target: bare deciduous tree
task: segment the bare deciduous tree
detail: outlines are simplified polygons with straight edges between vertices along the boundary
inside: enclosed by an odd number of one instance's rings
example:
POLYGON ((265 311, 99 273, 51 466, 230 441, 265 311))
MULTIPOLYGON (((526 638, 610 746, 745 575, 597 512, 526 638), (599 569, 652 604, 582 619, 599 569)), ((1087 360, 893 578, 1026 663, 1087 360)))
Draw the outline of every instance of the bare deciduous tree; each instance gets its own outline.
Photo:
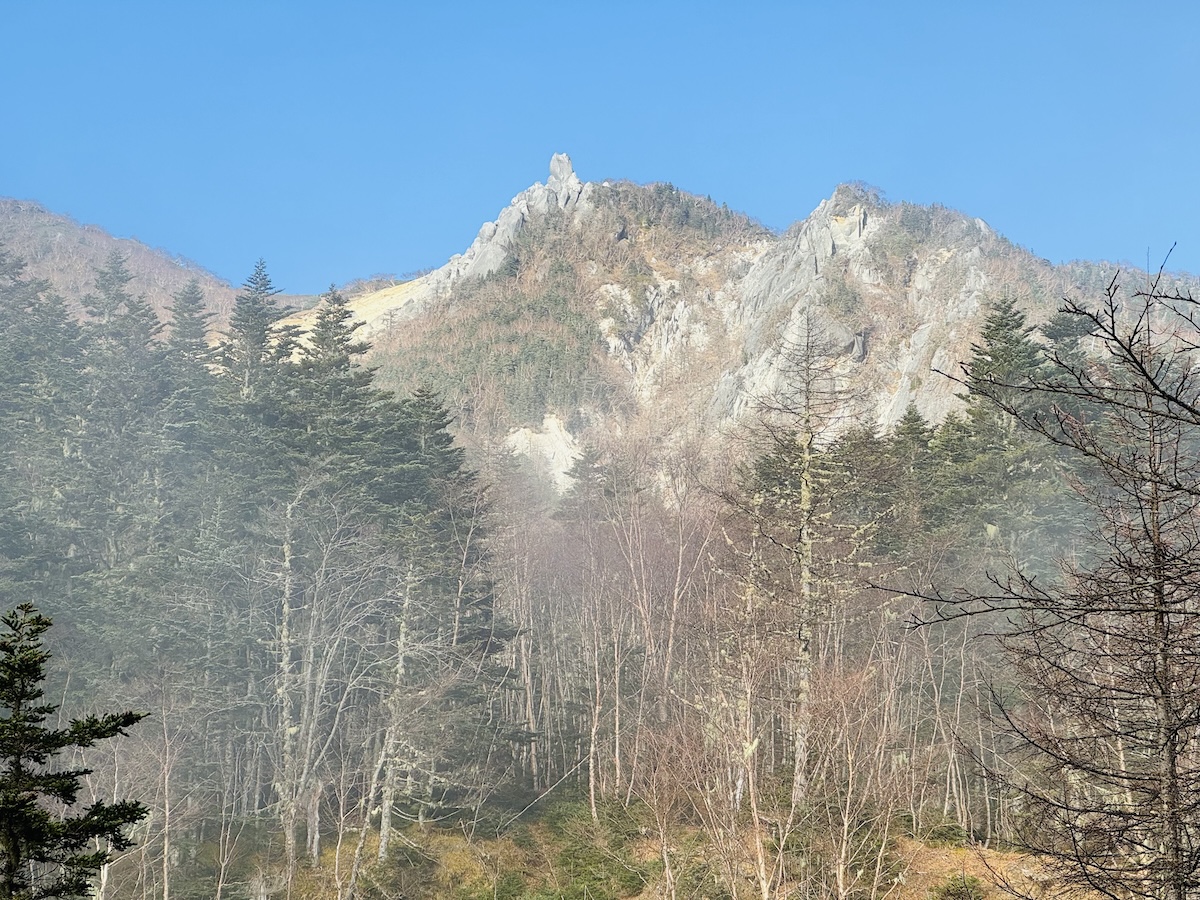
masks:
POLYGON ((927 597, 942 602, 940 617, 1001 614, 996 634, 1008 656, 1019 694, 993 689, 993 707, 1010 740, 1004 765, 991 767, 1008 791, 1017 843, 1042 857, 1061 880, 1112 897, 1181 900, 1200 894, 1200 466, 1196 428, 1200 423, 1200 384, 1195 383, 1197 331, 1192 298, 1161 290, 1159 281, 1127 299, 1114 278, 1097 310, 1068 301, 1063 309, 1102 352, 1089 355, 1056 346, 1049 354, 1046 372, 1018 386, 985 375, 975 387, 1024 426, 1066 451, 1066 467, 1089 525, 1086 542, 1062 566, 1061 580, 1049 584, 1020 572, 993 579, 991 591, 927 597))

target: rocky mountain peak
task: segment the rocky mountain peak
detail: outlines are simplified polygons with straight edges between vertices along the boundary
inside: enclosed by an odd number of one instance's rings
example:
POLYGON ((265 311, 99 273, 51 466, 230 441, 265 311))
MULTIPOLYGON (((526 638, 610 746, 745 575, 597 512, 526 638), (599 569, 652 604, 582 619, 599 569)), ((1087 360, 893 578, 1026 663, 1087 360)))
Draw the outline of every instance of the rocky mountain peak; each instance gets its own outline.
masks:
POLYGON ((550 163, 550 174, 546 187, 554 196, 556 201, 560 208, 565 208, 570 203, 577 200, 583 188, 581 181, 575 173, 569 156, 564 153, 557 153, 552 156, 550 163))
POLYGON ((484 277, 498 270, 508 256, 509 247, 533 215, 543 215, 556 208, 578 218, 586 217, 592 208, 591 197, 595 186, 580 181, 573 169, 570 158, 564 153, 556 153, 551 157, 549 177, 545 184, 537 183, 518 194, 494 221, 484 223, 471 246, 463 255, 454 257, 440 272, 445 271, 451 280, 461 277, 484 277))
MULTIPOLYGON (((420 278, 356 299, 352 306, 369 333, 385 330, 398 322, 421 314, 430 303, 450 295, 461 280, 484 278, 500 270, 508 259, 512 245, 533 217, 543 217, 552 210, 561 210, 577 223, 585 220, 593 210, 594 185, 578 179, 568 154, 556 153, 551 157, 547 182, 535 184, 517 194, 495 220, 486 222, 480 228, 473 242, 463 253, 454 255, 443 266, 420 278)), ((315 319, 315 311, 307 311, 293 317, 287 321, 307 329, 315 319)))
POLYGON ((1086 273, 1057 269, 1000 237, 980 221, 944 207, 886 202, 877 190, 854 184, 840 186, 805 218, 781 235, 668 184, 588 183, 578 177, 566 153, 551 157, 548 179, 517 194, 493 221, 484 223, 470 247, 424 278, 357 298, 352 305, 377 342, 378 359, 388 359, 398 386, 432 373, 437 387, 466 418, 487 404, 494 438, 513 428, 506 446, 538 462, 560 490, 576 449, 626 428, 642 427, 664 448, 690 434, 713 440, 794 393, 806 348, 816 348, 836 393, 847 400, 838 422, 863 421, 886 431, 898 422, 911 402, 932 422, 962 407, 961 387, 948 377, 968 357, 990 302, 1003 296, 1015 298, 1036 325, 1086 273), (474 397, 481 372, 491 373, 487 398, 474 397))

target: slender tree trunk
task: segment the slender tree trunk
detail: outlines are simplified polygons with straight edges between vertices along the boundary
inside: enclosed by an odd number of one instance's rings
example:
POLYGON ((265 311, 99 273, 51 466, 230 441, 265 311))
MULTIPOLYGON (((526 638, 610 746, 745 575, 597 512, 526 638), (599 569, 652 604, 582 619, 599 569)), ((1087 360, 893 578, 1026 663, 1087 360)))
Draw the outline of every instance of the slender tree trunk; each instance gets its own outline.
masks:
MULTIPOLYGON (((388 749, 394 739, 393 730, 388 728, 383 736, 379 755, 373 768, 369 787, 362 801, 362 818, 345 895, 348 898, 353 898, 361 871, 365 845, 368 833, 372 806, 388 756, 388 749)), ((379 860, 386 860, 387 850, 384 844, 383 830, 381 825, 379 860)))
POLYGON ((410 619, 416 583, 415 567, 410 561, 406 575, 403 598, 397 624, 396 655, 394 673, 393 694, 389 701, 389 714, 394 721, 386 731, 381 756, 384 768, 379 836, 378 860, 385 861, 389 851, 392 828, 392 818, 399 778, 396 755, 398 740, 396 721, 399 716, 399 703, 407 678, 407 658, 410 651, 410 619))
POLYGON ((793 809, 802 808, 808 796, 808 763, 811 720, 811 689, 816 611, 812 524, 810 520, 813 512, 812 433, 807 421, 800 432, 801 452, 800 491, 798 514, 800 521, 799 534, 795 553, 799 571, 798 645, 794 663, 795 678, 791 725, 794 758, 791 803, 793 809))
POLYGON ((160 712, 164 759, 162 771, 163 798, 162 813, 163 818, 162 831, 162 859, 161 864, 162 900, 170 900, 172 841, 172 829, 173 825, 172 814, 172 752, 165 701, 160 712))
POLYGON ((279 819, 284 838, 286 877, 290 886, 295 873, 298 855, 297 849, 297 768, 296 737, 298 729, 294 721, 292 703, 295 668, 292 626, 294 580, 293 565, 293 515, 297 499, 287 505, 285 512, 281 567, 280 623, 278 633, 278 665, 276 691, 276 701, 280 747, 280 769, 276 776, 276 792, 279 805, 279 819))

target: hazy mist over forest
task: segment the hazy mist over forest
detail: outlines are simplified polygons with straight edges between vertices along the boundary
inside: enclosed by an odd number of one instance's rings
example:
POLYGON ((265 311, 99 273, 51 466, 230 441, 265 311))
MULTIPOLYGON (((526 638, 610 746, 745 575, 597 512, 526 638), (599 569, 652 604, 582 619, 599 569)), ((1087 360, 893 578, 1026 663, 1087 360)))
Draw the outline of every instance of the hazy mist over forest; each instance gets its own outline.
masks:
POLYGON ((752 4, 744 9, 612 6, 420 9, 263 4, 191 10, 125 2, 97 11, 49 3, 8 11, 11 50, 1 61, 21 133, 0 155, 0 900, 97 895, 105 900, 499 898, 982 900, 993 896, 1200 899, 1200 401, 1194 180, 1183 154, 1196 126, 1185 53, 1129 62, 1131 48, 1196 37, 1197 12, 1165 4, 1137 19, 1115 5, 988 10, 752 4))

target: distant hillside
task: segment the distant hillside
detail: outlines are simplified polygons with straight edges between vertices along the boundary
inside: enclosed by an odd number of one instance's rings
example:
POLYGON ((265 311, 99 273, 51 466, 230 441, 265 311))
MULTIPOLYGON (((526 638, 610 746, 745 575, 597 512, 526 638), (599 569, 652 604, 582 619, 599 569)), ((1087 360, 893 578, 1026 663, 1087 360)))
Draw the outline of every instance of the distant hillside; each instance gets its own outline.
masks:
MULTIPOLYGON (((0 247, 25 260, 27 275, 47 280, 58 293, 74 306, 93 289, 95 271, 104 264, 114 250, 123 255, 133 276, 131 291, 145 297, 162 316, 172 298, 192 277, 199 281, 218 328, 224 324, 232 311, 237 289, 190 260, 148 246, 134 239, 116 238, 95 225, 82 225, 69 217, 51 212, 35 202, 0 198, 0 247)), ((282 296, 281 305, 303 308, 312 304, 314 298, 299 296, 282 296)))
POLYGON ((210 307, 220 321, 225 321, 232 309, 236 289, 191 261, 146 246, 137 240, 116 238, 95 225, 82 225, 67 216, 55 214, 34 202, 0 198, 0 245, 26 261, 28 274, 48 280, 58 293, 69 301, 77 301, 93 289, 95 272, 115 249, 126 257, 128 268, 134 276, 131 290, 144 296, 160 313, 170 302, 170 298, 192 278, 199 280, 210 307))

